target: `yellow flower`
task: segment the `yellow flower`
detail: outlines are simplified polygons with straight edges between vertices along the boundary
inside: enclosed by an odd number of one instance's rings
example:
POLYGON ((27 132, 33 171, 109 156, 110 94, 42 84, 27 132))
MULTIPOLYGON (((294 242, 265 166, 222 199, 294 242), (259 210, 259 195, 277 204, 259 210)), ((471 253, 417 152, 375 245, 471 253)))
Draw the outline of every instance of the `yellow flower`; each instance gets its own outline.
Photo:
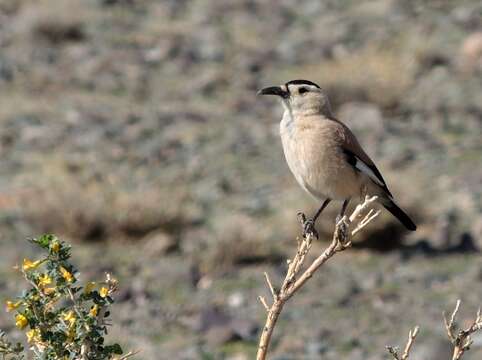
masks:
POLYGON ((98 313, 99 308, 97 304, 96 304, 92 306, 89 312, 89 313, 92 317, 96 317, 98 313))
POLYGON ((64 320, 69 322, 71 327, 72 326, 75 324, 76 318, 74 313, 72 310, 70 311, 64 315, 64 320))
POLYGON ((60 273, 61 271, 62 276, 66 281, 71 282, 73 281, 73 275, 67 270, 63 267, 61 265, 60 269, 60 273))
POLYGON ((86 284, 84 289, 84 293, 86 294, 90 294, 95 288, 96 284, 95 282, 90 282, 86 284))
POLYGON ((49 295, 53 293, 54 291, 55 293, 55 288, 51 287, 46 288, 42 289, 44 294, 47 295, 49 295))
POLYGON ((60 249, 60 243, 58 241, 54 241, 56 242, 53 242, 51 246, 51 250, 56 253, 58 253, 60 249))
POLYGON ((15 325, 21 330, 28 324, 28 320, 27 319, 24 315, 20 314, 17 314, 15 318, 15 325))
POLYGON ((101 288, 99 293, 102 298, 105 298, 108 294, 109 290, 107 289, 109 288, 103 287, 101 288))
POLYGON ((26 333, 28 343, 37 342, 40 340, 40 330, 38 329, 32 329, 27 332, 26 333))
POLYGON ((75 327, 70 327, 68 330, 67 334, 67 338, 68 342, 72 342, 75 339, 76 335, 75 327))
POLYGON ((41 288, 52 283, 52 279, 46 274, 41 274, 38 280, 38 284, 41 288))
POLYGON ((23 270, 26 271, 32 270, 36 268, 41 264, 41 260, 36 260, 38 261, 32 262, 32 261, 28 259, 24 259, 23 262, 23 270))
POLYGON ((21 305, 21 301, 14 303, 11 301, 6 301, 6 311, 9 312, 16 309, 21 305))

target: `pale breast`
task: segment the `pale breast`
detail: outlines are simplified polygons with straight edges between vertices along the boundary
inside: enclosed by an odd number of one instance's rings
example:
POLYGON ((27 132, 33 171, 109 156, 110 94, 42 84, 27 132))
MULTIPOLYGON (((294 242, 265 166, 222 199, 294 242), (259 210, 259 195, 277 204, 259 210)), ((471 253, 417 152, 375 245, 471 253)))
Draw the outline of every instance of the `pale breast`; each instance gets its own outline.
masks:
POLYGON ((318 200, 327 198, 336 199, 344 199, 358 195, 360 191, 360 180, 352 167, 347 163, 337 140, 333 135, 333 130, 311 121, 302 122, 282 121, 280 131, 284 153, 289 167, 299 184, 310 194, 318 200))

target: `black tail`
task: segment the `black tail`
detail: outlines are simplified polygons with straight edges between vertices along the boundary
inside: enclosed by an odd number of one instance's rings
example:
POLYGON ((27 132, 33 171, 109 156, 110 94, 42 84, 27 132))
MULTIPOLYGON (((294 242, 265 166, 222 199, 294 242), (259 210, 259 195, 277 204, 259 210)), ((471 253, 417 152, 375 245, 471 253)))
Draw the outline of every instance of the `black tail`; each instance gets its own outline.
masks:
POLYGON ((392 200, 388 199, 383 199, 382 201, 382 205, 395 217, 409 230, 411 231, 415 231, 416 230, 416 226, 414 223, 406 213, 395 204, 392 200))

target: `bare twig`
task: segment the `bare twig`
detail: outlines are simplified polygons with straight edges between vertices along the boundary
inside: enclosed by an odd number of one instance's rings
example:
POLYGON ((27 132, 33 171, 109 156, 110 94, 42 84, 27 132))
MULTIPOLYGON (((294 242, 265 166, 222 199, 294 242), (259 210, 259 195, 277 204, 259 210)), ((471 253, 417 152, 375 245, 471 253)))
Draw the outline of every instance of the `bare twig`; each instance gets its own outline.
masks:
POLYGON ((469 350, 472 343, 471 335, 477 331, 482 330, 482 317, 480 307, 478 310, 475 318, 471 325, 466 329, 461 330, 457 333, 455 321, 460 305, 461 301, 458 299, 455 308, 451 315, 449 321, 444 311, 443 315, 446 329, 448 337, 454 347, 452 356, 452 360, 457 360, 461 359, 465 351, 469 350))
POLYGON ((377 198, 376 196, 372 197, 367 196, 364 202, 356 207, 350 217, 345 216, 336 224, 332 242, 302 273, 301 270, 307 255, 311 248, 313 238, 313 234, 308 234, 302 239, 298 239, 298 246, 297 251, 293 259, 287 261, 288 267, 286 275, 279 292, 276 292, 268 275, 265 272, 265 277, 274 300, 270 308, 264 298, 260 296, 259 299, 268 312, 266 322, 261 335, 258 347, 257 360, 265 360, 273 332, 280 314, 285 304, 313 275, 322 265, 338 252, 345 250, 351 246, 351 237, 360 231, 378 216, 379 212, 376 212, 370 209, 371 205, 377 198), (356 222, 354 230, 350 232, 349 227, 356 222))
POLYGON ((456 339, 453 333, 455 329, 455 321, 457 313, 458 313, 461 302, 459 298, 456 303, 456 305, 452 313, 449 322, 444 311, 443 315, 444 321, 448 337, 453 343, 456 339))
POLYGON ((276 301, 278 297, 278 295, 273 286, 268 274, 265 272, 264 271, 264 275, 269 288, 272 295, 274 301, 276 301))
POLYGON ((119 358, 117 359, 120 360, 124 360, 129 358, 130 357, 134 356, 139 353, 140 353, 140 350, 136 350, 138 351, 131 351, 127 353, 119 358))
POLYGON ((409 357, 410 351, 413 345, 415 339, 418 334, 419 328, 419 326, 416 326, 415 328, 409 331, 408 339, 403 353, 400 356, 398 353, 398 349, 394 347, 390 346, 386 347, 389 353, 397 360, 407 360, 409 357))
POLYGON ((259 301, 260 301, 266 310, 268 313, 270 309, 264 297, 262 296, 258 296, 259 301))

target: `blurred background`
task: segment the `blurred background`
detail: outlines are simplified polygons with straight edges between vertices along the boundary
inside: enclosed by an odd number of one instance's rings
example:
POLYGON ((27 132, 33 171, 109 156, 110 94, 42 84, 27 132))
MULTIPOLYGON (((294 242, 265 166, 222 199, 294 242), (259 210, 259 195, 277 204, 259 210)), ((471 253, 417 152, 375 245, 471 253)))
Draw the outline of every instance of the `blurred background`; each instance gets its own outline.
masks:
MULTIPOLYGON (((387 359, 385 345, 404 345, 409 328, 419 324, 422 330, 413 350, 413 359, 442 359, 450 356, 441 314, 462 298, 461 325, 467 325, 482 301, 482 121, 482 3, 478 0, 457 1, 385 0, 364 1, 192 0, 0 0, 0 300, 13 297, 24 285, 11 267, 36 253, 25 239, 49 231, 74 244, 73 258, 84 281, 101 278, 107 270, 118 276, 121 286, 110 336, 128 349, 142 349, 139 359, 253 359, 265 313, 256 296, 268 294, 262 273, 266 270, 278 284, 286 269, 285 259, 293 254, 300 228, 295 215, 300 209, 311 214, 319 206, 299 188, 284 161, 278 131, 282 108, 275 99, 255 97, 256 90, 296 78, 315 80, 329 93, 336 115, 349 125, 378 165, 399 203, 419 224, 418 232, 408 233, 386 213, 356 240, 354 248, 336 257, 287 305, 274 336, 271 359, 387 359)), ((330 238, 339 204, 330 206, 318 226, 323 239, 330 238)), ((0 312, 0 327, 17 337, 10 314, 0 312)), ((463 359, 482 358, 481 335, 463 359)), ((314 244, 313 256, 326 245, 326 239, 314 244)))

